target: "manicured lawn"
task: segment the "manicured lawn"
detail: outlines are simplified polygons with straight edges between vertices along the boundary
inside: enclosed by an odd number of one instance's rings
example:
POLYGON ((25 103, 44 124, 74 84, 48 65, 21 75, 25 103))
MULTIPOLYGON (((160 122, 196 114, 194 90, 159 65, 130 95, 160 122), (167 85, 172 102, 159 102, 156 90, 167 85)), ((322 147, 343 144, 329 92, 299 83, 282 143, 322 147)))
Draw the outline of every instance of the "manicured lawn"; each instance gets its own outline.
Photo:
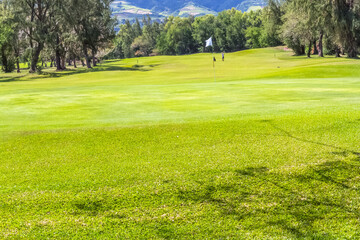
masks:
POLYGON ((213 76, 212 56, 208 54, 169 57, 165 56, 105 62, 93 70, 78 69, 57 73, 47 69, 43 75, 15 74, 0 74, 0 238, 19 239, 210 239, 360 239, 360 61, 347 59, 294 57, 277 47, 226 54, 226 62, 216 61, 216 83, 213 76))

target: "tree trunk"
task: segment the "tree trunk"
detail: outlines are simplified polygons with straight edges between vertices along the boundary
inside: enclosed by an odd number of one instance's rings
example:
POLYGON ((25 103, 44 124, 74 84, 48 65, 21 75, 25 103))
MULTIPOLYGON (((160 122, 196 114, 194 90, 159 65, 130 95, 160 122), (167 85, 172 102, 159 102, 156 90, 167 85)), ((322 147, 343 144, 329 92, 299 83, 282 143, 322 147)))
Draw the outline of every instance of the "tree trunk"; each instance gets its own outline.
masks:
POLYGON ((96 58, 95 57, 96 53, 93 49, 92 51, 92 56, 93 64, 94 68, 97 64, 96 63, 96 58))
POLYGON ((312 41, 309 41, 309 44, 307 53, 307 57, 310 58, 311 58, 312 43, 312 41))
POLYGON ((83 59, 80 60, 83 67, 85 67, 85 64, 83 59))
POLYGON ((71 61, 73 60, 69 59, 68 62, 68 66, 72 66, 72 62, 71 61))
POLYGON ((60 44, 60 39, 58 34, 56 37, 56 46, 55 55, 56 69, 57 71, 61 71, 62 70, 61 63, 61 57, 60 46, 59 48, 60 44))
POLYGON ((19 59, 17 56, 16 63, 17 69, 17 73, 20 73, 21 72, 20 68, 19 59))
POLYGON ((35 73, 37 69, 37 65, 39 58, 41 52, 43 48, 44 47, 42 43, 39 43, 35 48, 35 50, 32 57, 31 62, 30 73, 35 73))
POLYGON ((319 51, 318 53, 317 41, 315 40, 314 39, 313 46, 313 53, 314 55, 318 55, 319 51))
POLYGON ((7 73, 8 71, 8 64, 7 57, 5 51, 5 45, 3 45, 1 49, 2 65, 4 66, 2 67, 4 72, 7 73))
POLYGON ((347 46, 346 49, 344 49, 348 55, 349 58, 357 58, 357 46, 355 37, 354 37, 352 32, 349 32, 347 35, 347 44, 344 44, 347 46))
POLYGON ((61 59, 61 66, 62 70, 65 70, 66 68, 66 63, 65 59, 66 60, 64 55, 61 59))
POLYGON ((336 47, 336 51, 335 49, 336 54, 336 58, 342 57, 340 56, 340 52, 341 52, 339 47, 336 47))
POLYGON ((19 59, 20 55, 19 50, 16 46, 14 49, 16 60, 17 73, 20 73, 21 72, 20 67, 19 59))
POLYGON ((57 47, 56 52, 56 56, 55 60, 56 64, 54 65, 56 65, 56 69, 57 71, 61 71, 62 70, 61 65, 61 60, 60 51, 57 47))
POLYGON ((88 69, 89 69, 93 68, 91 66, 91 61, 89 56, 88 53, 86 45, 83 45, 83 51, 86 61, 86 65, 88 69))
POLYGON ((301 51, 300 55, 305 55, 305 45, 302 45, 301 47, 301 51))
POLYGON ((74 68, 77 68, 76 61, 75 57, 73 60, 74 68))
POLYGON ((323 48, 323 34, 324 36, 323 32, 320 33, 319 42, 319 46, 318 50, 319 48, 318 54, 320 57, 324 57, 323 48))

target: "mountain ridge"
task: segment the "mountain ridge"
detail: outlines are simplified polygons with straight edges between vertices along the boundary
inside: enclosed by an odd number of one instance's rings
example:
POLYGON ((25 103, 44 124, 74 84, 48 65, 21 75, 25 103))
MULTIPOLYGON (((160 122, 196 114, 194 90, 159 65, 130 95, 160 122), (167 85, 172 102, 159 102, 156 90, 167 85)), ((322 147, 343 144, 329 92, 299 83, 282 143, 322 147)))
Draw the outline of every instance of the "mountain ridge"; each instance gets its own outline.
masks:
POLYGON ((255 7, 265 7, 265 0, 225 0, 220 2, 213 0, 116 0, 111 5, 114 15, 120 22, 124 22, 126 19, 131 20, 148 15, 155 20, 160 20, 171 15, 185 17, 190 15, 195 16, 200 16, 208 14, 213 14, 215 15, 219 12, 228 9, 235 8, 244 12, 255 7))

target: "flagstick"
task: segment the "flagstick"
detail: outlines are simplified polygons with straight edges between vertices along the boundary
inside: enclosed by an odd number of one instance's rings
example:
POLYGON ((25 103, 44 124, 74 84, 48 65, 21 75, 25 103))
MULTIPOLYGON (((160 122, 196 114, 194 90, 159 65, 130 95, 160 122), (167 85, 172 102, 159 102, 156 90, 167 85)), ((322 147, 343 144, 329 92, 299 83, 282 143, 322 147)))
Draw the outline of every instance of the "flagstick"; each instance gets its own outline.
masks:
POLYGON ((216 77, 215 66, 215 62, 214 51, 213 51, 214 49, 212 41, 212 37, 211 37, 207 40, 206 41, 205 45, 206 44, 205 48, 211 46, 213 59, 213 64, 214 78, 214 82, 216 82, 216 77))
POLYGON ((213 64, 214 78, 214 82, 216 82, 216 76, 215 67, 215 63, 214 59, 215 59, 213 50, 213 46, 212 45, 212 50, 213 60, 213 64))

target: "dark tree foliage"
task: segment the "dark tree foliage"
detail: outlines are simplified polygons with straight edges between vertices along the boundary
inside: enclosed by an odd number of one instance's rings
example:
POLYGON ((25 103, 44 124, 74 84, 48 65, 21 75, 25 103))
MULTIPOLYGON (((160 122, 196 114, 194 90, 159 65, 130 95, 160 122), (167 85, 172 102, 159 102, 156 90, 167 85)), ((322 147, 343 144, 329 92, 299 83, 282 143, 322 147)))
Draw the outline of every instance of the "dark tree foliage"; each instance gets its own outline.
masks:
POLYGON ((210 51, 235 51, 248 48, 255 48, 273 46, 267 43, 272 41, 267 39, 267 35, 264 31, 262 11, 243 13, 234 9, 221 12, 218 16, 208 15, 194 18, 194 17, 183 18, 170 16, 161 23, 155 21, 151 21, 150 17, 144 18, 142 22, 142 32, 138 28, 138 20, 132 25, 127 21, 120 26, 120 30, 114 42, 114 49, 108 54, 107 58, 123 58, 156 54, 176 55, 210 51), (213 36, 213 49, 209 48, 205 48, 205 41, 213 36), (139 31, 143 34, 139 37, 138 35, 139 31))
POLYGON ((47 62, 50 61, 52 66, 56 66, 57 70, 64 70, 67 64, 76 66, 76 61, 85 57, 87 63, 87 67, 91 68, 91 64, 96 66, 96 55, 100 49, 108 48, 108 44, 115 36, 114 28, 116 21, 112 18, 110 4, 113 0, 2 0, 0 4, 1 11, 0 16, 0 44, 1 62, 3 71, 9 72, 13 71, 15 63, 19 73, 20 69, 20 61, 27 62, 31 73, 35 72, 48 65, 47 62), (92 64, 89 56, 93 58, 92 64))
POLYGON ((324 52, 334 54, 339 58, 342 52, 351 58, 357 58, 360 41, 360 1, 356 0, 318 0, 314 1, 310 0, 285 0, 280 4, 284 12, 282 34, 285 43, 291 47, 297 53, 299 48, 308 45, 308 56, 310 57, 311 50, 323 58, 324 52), (291 35, 292 41, 288 40, 291 35), (324 46, 328 48, 324 50, 324 46))

